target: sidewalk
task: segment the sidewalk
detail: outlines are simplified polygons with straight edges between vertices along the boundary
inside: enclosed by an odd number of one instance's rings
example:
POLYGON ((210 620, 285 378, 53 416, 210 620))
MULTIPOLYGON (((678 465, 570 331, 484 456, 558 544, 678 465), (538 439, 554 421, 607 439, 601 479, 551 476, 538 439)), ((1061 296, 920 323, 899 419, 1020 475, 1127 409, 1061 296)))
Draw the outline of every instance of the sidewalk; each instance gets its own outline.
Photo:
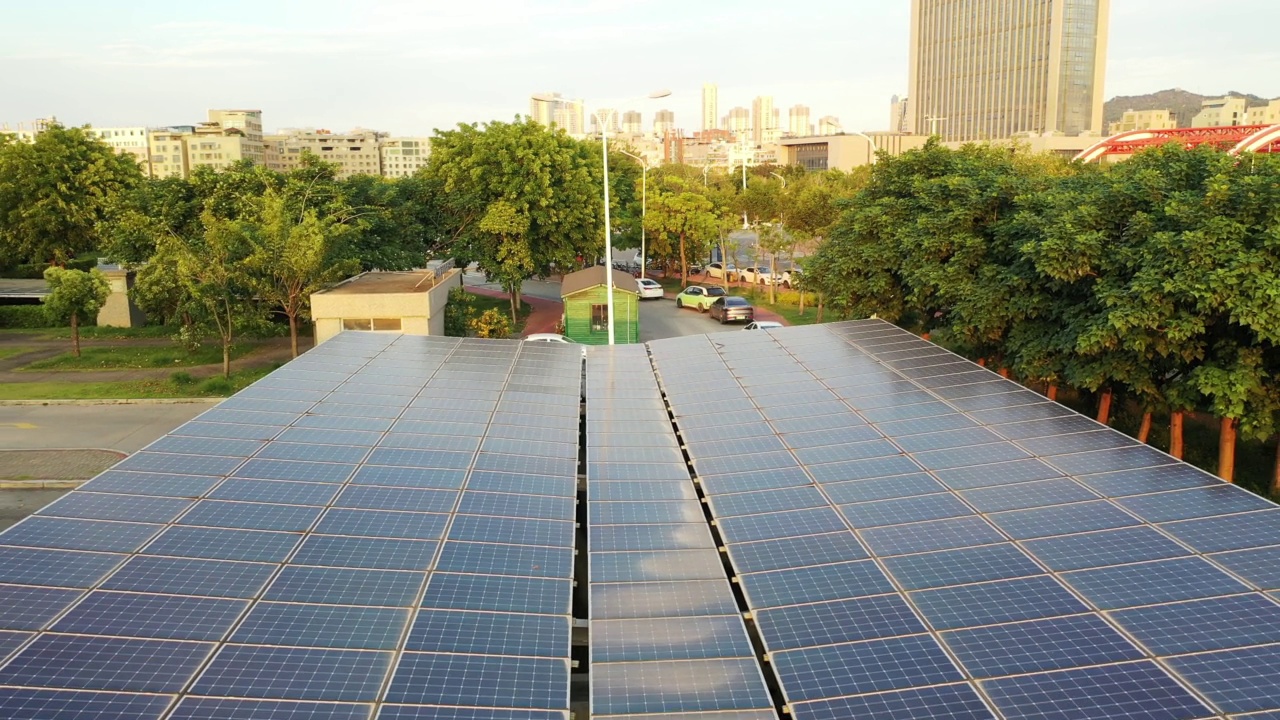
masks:
MULTIPOLYGON (((525 295, 521 295, 522 301, 530 305, 532 310, 526 321, 523 336, 539 333, 554 333, 563 316, 563 304, 557 301, 525 295)), ((507 299, 508 295, 504 292, 487 288, 471 286, 464 286, 466 291, 474 294, 507 299)))

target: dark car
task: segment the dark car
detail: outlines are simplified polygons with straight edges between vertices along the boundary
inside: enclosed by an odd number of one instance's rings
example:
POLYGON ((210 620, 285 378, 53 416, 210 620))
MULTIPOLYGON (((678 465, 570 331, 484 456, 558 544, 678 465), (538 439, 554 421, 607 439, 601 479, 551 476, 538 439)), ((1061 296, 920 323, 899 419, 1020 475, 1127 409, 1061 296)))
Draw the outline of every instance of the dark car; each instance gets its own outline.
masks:
POLYGON ((754 320, 754 309, 745 298, 734 296, 727 296, 716 299, 710 306, 710 316, 722 324, 739 320, 750 322, 754 320))

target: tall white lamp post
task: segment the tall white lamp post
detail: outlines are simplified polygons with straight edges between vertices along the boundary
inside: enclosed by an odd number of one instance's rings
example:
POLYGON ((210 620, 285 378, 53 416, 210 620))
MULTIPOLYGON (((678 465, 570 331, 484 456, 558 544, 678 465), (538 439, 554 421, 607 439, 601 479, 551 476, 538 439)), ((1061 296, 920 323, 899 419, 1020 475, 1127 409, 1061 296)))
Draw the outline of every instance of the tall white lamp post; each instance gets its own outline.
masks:
MULTIPOLYGON (((601 130, 603 170, 604 234, 607 301, 606 305, 608 345, 615 345, 614 291, 613 274, 608 165, 608 121, 610 113, 617 113, 613 110, 600 108, 593 113, 601 130)), ((648 99, 658 99, 671 95, 671 90, 661 90, 648 94, 648 99)), ((532 95, 534 100, 553 102, 561 99, 550 95, 532 95)))
POLYGON ((646 277, 647 263, 646 247, 645 243, 646 237, 646 232, 644 226, 644 219, 647 214, 647 172, 650 166, 647 159, 623 150, 621 153, 642 163, 642 215, 641 238, 642 241, 640 259, 640 268, 641 278, 646 277))
POLYGON ((853 131, 848 133, 849 134, 863 138, 869 144, 868 163, 874 165, 877 159, 876 153, 878 152, 878 148, 873 139, 862 132, 853 131))

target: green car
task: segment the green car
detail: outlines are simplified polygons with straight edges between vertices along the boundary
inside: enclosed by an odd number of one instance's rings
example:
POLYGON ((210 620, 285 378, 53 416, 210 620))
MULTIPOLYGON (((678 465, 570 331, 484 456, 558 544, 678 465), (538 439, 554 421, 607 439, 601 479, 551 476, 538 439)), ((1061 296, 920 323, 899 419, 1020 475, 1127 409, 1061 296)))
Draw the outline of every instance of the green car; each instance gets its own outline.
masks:
POLYGON ((676 296, 677 308, 691 307, 705 313, 716 299, 728 295, 724 288, 715 286, 688 286, 676 296))

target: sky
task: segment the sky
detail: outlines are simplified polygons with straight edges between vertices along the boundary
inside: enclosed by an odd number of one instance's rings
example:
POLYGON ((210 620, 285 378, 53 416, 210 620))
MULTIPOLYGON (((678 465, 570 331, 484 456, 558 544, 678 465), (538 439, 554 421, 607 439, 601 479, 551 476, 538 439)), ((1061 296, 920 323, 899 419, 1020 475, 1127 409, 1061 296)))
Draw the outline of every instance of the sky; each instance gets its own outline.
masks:
MULTIPOLYGON (((642 110, 647 128, 657 109, 675 110, 677 127, 699 130, 702 83, 719 84, 719 115, 767 94, 783 112, 795 103, 809 106, 812 120, 835 114, 846 129, 880 130, 888 127, 890 96, 907 93, 910 0, 768 0, 433 0, 220 0, 213 2, 62 0, 0 0, 0 127, 52 115, 68 125, 122 126, 195 124, 209 108, 261 108, 266 129, 313 126, 339 132, 360 126, 405 135, 427 135, 463 122, 507 121, 528 112, 530 94, 555 91, 598 107, 642 110), (666 99, 625 102, 662 88, 673 93, 666 99)), ((1139 94, 1174 87, 1211 95, 1233 90, 1280 97, 1280 46, 1274 36, 1280 0, 1240 0, 1219 6, 1200 0, 1112 0, 1106 96, 1139 94)))

